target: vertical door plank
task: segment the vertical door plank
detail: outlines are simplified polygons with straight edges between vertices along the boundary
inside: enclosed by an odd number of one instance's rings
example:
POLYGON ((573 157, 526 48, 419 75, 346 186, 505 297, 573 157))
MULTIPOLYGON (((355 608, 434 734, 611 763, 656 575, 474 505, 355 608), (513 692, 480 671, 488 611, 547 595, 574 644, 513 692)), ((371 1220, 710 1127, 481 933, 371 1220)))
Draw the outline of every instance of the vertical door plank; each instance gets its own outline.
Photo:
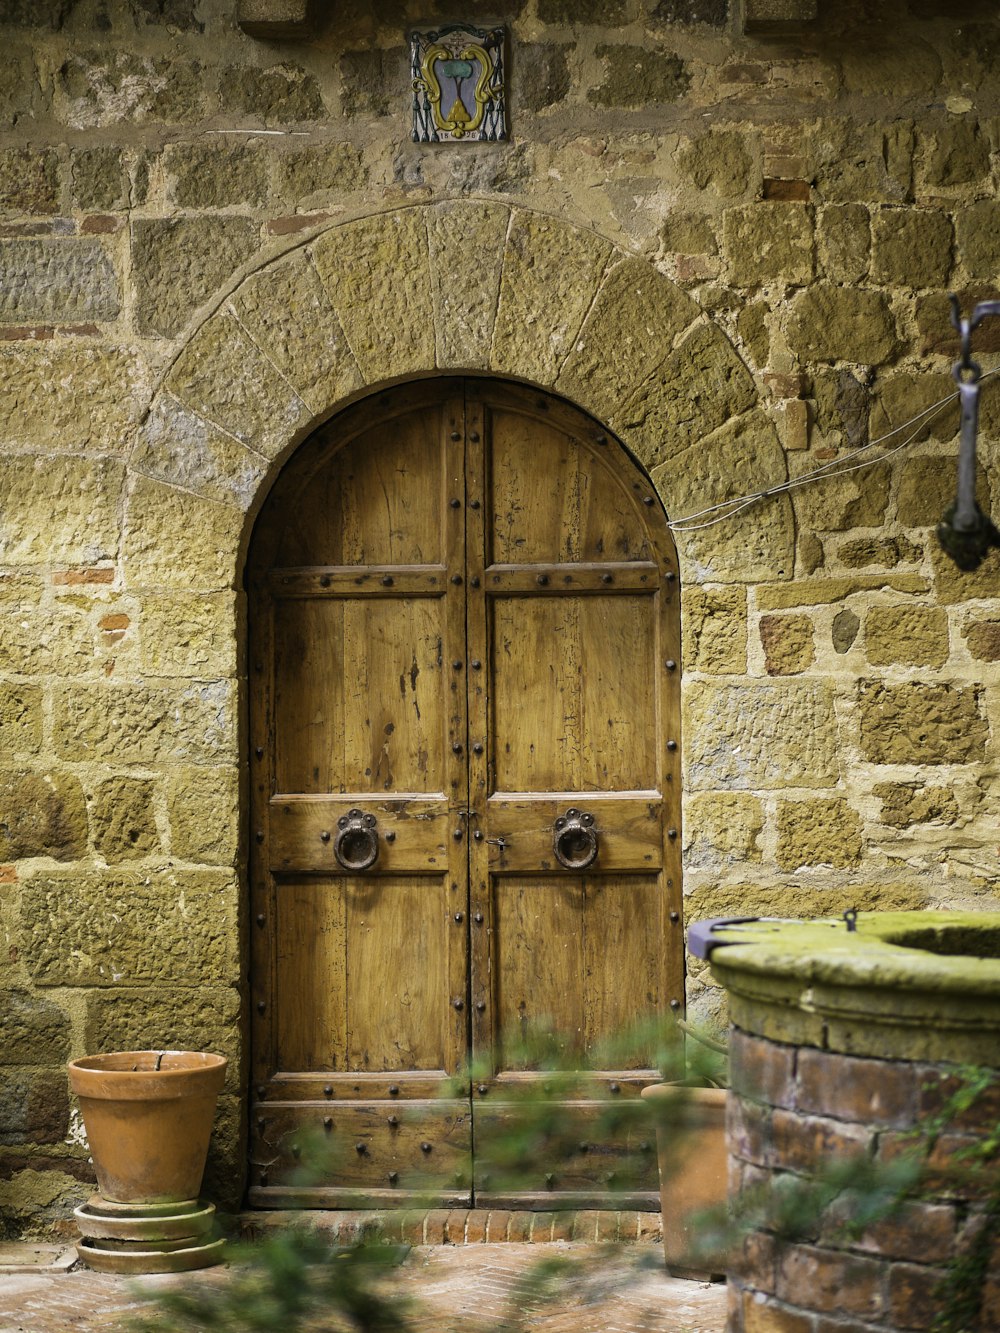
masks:
POLYGON ((592 596, 575 599, 581 663, 576 679, 580 693, 579 726, 581 760, 577 784, 581 789, 603 791, 654 790, 658 787, 657 758, 655 667, 655 603, 652 596, 592 596))
POLYGON ((348 1060, 350 1071, 444 1069, 444 1037, 447 1024, 446 915, 441 879, 428 877, 406 880, 383 876, 374 879, 345 879, 348 976, 348 1060))
POLYGON ((338 600, 281 600, 275 605, 274 714, 274 739, 277 790, 282 792, 323 793, 341 789, 334 785, 340 781, 346 706, 344 658, 344 603, 338 600), (324 680, 323 688, 317 689, 317 680, 324 680))
POLYGON ((347 1014, 346 935, 343 881, 314 879, 281 883, 277 893, 276 949, 277 1041, 283 1070, 335 1070, 343 1067, 343 1053, 346 1048, 347 1014))
MULTIPOLYGON (((634 1032, 663 1006, 660 979, 661 957, 660 934, 657 928, 661 893, 655 877, 622 876, 612 879, 588 878, 586 882, 583 1018, 586 1050, 591 1053, 608 1039, 634 1032)), ((645 1042, 635 1045, 623 1043, 624 1058, 617 1056, 615 1068, 646 1068, 656 1049, 645 1042)))

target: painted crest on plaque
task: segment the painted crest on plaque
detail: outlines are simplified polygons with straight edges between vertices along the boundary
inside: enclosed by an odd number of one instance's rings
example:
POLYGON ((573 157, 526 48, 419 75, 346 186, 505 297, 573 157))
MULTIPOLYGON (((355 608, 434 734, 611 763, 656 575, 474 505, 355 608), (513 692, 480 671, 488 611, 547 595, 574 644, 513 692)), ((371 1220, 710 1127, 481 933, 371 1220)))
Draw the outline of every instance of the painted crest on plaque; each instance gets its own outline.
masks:
POLYGON ((413 140, 417 142, 504 141, 507 136, 504 58, 505 28, 499 27, 486 30, 464 25, 451 25, 432 31, 416 31, 411 34, 413 140))

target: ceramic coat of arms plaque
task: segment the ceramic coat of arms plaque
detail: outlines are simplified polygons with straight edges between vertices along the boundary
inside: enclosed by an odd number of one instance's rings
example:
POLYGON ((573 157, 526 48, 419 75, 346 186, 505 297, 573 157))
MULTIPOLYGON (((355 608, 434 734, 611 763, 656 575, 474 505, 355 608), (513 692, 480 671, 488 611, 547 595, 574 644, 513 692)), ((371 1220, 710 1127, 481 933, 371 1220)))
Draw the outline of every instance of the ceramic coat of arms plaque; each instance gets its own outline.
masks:
POLYGON ((507 138, 504 56, 505 31, 501 26, 486 30, 463 25, 449 25, 433 31, 416 31, 411 34, 411 53, 413 100, 413 140, 417 142, 493 142, 507 138))

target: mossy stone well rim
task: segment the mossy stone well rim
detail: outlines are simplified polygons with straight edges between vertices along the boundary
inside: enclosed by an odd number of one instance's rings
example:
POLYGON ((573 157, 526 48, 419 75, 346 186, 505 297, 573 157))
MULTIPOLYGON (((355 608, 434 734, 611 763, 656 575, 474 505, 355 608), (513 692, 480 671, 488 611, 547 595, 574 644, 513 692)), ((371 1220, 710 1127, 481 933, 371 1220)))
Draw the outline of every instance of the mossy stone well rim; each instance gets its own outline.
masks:
POLYGON ((925 911, 859 914, 854 932, 841 917, 806 921, 763 919, 715 927, 711 967, 724 982, 733 973, 753 974, 759 978, 772 977, 783 992, 788 981, 840 986, 1000 997, 1000 913, 925 911))
POLYGON ((1000 935, 1000 913, 921 912, 859 914, 853 933, 842 918, 807 921, 758 920, 730 925, 716 924, 710 940, 712 973, 728 992, 730 1021, 736 1029, 777 1042, 872 1058, 1000 1066, 1000 959, 995 954, 1000 935))

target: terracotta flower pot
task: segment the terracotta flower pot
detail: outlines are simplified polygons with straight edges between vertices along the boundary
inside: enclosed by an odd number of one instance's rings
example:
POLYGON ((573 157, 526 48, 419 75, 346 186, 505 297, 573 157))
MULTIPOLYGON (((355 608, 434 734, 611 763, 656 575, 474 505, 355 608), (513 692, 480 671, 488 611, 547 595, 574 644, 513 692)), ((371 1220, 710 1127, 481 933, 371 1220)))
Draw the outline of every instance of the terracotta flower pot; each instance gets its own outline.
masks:
POLYGON ((180 1202, 197 1198, 204 1170, 218 1094, 222 1087, 228 1060, 216 1054, 172 1051, 132 1051, 84 1057, 69 1063, 70 1086, 78 1097, 101 1195, 112 1202, 131 1204, 180 1202))
POLYGON ((727 1197, 727 1153, 725 1131, 726 1089, 694 1087, 665 1083, 646 1087, 641 1095, 651 1106, 656 1123, 664 1253, 667 1269, 679 1276, 715 1276, 725 1273, 726 1259, 693 1222, 696 1215, 725 1204, 727 1197))

